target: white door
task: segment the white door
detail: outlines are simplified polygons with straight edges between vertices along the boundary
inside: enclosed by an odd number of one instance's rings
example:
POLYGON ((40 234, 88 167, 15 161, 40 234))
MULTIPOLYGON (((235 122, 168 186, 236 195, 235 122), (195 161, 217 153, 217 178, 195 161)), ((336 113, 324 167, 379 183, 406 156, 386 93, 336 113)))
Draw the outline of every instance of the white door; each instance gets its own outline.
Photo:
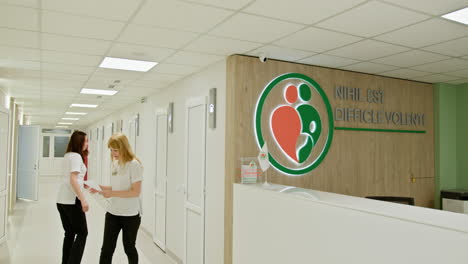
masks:
POLYGON ((101 172, 102 162, 102 153, 103 135, 103 131, 100 129, 102 128, 96 128, 97 135, 96 136, 97 139, 96 144, 96 161, 95 165, 96 179, 97 177, 99 183, 102 184, 104 184, 101 172))
POLYGON ((156 174, 154 180, 154 193, 155 203, 154 224, 153 241, 165 252, 166 236, 166 200, 167 194, 166 190, 167 182, 167 114, 156 114, 156 174))
POLYGON ((186 164, 185 189, 185 264, 203 264, 205 255, 204 251, 205 237, 204 233, 205 227, 205 145, 206 123, 206 98, 193 98, 187 102, 186 115, 186 155, 185 160, 186 164))
POLYGON ((42 133, 41 138, 40 170, 39 173, 43 176, 57 176, 61 175, 62 171, 61 172, 64 157, 68 144, 71 134, 63 134, 42 133))
POLYGON ((137 144, 136 144, 138 133, 138 125, 139 127, 138 120, 138 115, 136 115, 130 120, 129 121, 129 126, 128 137, 129 143, 132 149, 135 154, 137 153, 137 144))
POLYGON ((103 136, 104 134, 104 140, 102 146, 102 150, 101 150, 103 157, 102 172, 101 172, 103 180, 103 185, 110 185, 111 164, 110 153, 110 152, 107 146, 107 143, 112 133, 112 124, 109 124, 104 127, 103 126, 104 130, 103 136))
POLYGON ((8 165, 8 123, 8 113, 0 111, 0 244, 6 240, 6 233, 7 213, 8 209, 7 202, 7 196, 8 190, 7 191, 8 182, 7 184, 8 179, 7 175, 8 165))
POLYGON ((19 130, 18 153, 18 166, 17 186, 18 191, 17 196, 23 199, 34 200, 38 200, 38 186, 39 164, 40 133, 40 126, 20 126, 19 130))

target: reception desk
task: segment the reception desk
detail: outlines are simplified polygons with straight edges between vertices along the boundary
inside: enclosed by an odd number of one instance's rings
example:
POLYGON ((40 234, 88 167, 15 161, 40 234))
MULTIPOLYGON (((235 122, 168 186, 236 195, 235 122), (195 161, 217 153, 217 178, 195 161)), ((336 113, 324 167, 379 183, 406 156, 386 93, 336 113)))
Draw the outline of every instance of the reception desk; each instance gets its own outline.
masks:
POLYGON ((233 264, 266 263, 270 264, 301 263, 340 264, 346 263, 373 264, 421 263, 428 264, 453 263, 465 263, 468 259, 468 216, 450 212, 329 193, 279 185, 271 185, 267 188, 260 185, 250 185, 234 184, 233 223, 233 264))

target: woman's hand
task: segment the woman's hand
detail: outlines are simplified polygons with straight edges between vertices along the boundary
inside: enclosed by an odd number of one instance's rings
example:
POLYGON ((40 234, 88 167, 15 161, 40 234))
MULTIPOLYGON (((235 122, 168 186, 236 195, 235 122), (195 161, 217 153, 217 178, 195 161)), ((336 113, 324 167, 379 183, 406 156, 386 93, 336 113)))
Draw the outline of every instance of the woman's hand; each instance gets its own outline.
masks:
POLYGON ((89 192, 92 194, 98 193, 99 191, 93 188, 89 188, 89 192))
POLYGON ((112 197, 112 191, 110 190, 104 190, 99 193, 102 195, 104 196, 102 197, 108 198, 112 197))
POLYGON ((102 190, 112 190, 112 186, 99 185, 102 190))
POLYGON ((81 203, 82 209, 84 213, 85 211, 85 213, 89 210, 89 206, 86 200, 82 200, 81 203))

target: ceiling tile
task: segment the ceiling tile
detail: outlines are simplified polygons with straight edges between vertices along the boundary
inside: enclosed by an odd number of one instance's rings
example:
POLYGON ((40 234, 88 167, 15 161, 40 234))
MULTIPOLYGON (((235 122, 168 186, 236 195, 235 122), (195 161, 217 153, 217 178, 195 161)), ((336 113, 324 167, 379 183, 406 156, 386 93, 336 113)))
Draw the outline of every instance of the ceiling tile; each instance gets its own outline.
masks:
POLYGON ((199 3, 213 6, 222 7, 220 8, 234 9, 236 10, 241 8, 245 6, 247 4, 253 0, 238 0, 234 1, 230 0, 190 0, 190 2, 199 3))
POLYGON ((401 8, 378 2, 372 1, 352 9, 348 11, 317 24, 316 26, 338 31, 360 36, 369 37, 377 35, 421 21, 428 18, 428 16, 401 8))
POLYGON ((145 74, 142 72, 130 71, 113 69, 101 68, 97 68, 92 77, 92 78, 114 80, 135 80, 140 78, 145 74))
POLYGON ((95 68, 96 67, 90 67, 73 65, 67 64, 47 63, 43 62, 45 63, 42 63, 41 68, 43 71, 58 72, 64 73, 81 74, 90 74, 94 72, 95 68))
POLYGON ((28 7, 34 8, 38 8, 39 6, 38 1, 40 0, 0 0, 0 3, 2 3, 16 5, 28 7))
POLYGON ((88 79, 89 75, 77 74, 64 73, 56 72, 42 72, 42 78, 47 79, 65 80, 80 81, 84 82, 85 81, 88 79))
POLYGON ((187 65, 202 66, 206 66, 216 62, 224 59, 225 57, 224 56, 212 55, 205 54, 192 52, 182 51, 176 53, 166 60, 165 62, 175 64, 187 65))
POLYGON ((131 16, 139 6, 141 0, 134 0, 130 1, 126 0, 101 0, 97 1, 93 0, 68 1, 58 0, 42 0, 41 4, 43 9, 69 13, 80 15, 89 16, 105 19, 125 21, 129 20, 131 16))
POLYGON ((17 29, 21 29, 35 31, 39 30, 38 22, 39 12, 37 9, 16 6, 6 5, 0 5, 0 27, 4 27, 17 29))
POLYGON ((69 64, 85 66, 97 67, 102 60, 102 56, 96 56, 79 54, 73 53, 68 53, 52 51, 42 50, 42 61, 45 62, 56 63, 69 64))
POLYGON ((110 51, 107 55, 111 57, 124 58, 129 59, 149 61, 160 62, 168 57, 177 51, 173 49, 152 47, 138 45, 134 45, 121 43, 117 43, 112 46, 110 51))
POLYGON ((298 62, 306 64, 336 68, 341 67, 359 62, 360 61, 350 59, 333 56, 324 54, 319 54, 308 58, 300 60, 298 62))
POLYGON ((53 33, 73 36, 90 38, 108 40, 115 40, 124 26, 123 22, 112 21, 88 17, 79 16, 49 11, 42 11, 42 31, 48 33, 53 33))
POLYGON ((239 13, 217 27, 208 34, 213 35, 227 37, 235 39, 244 40, 263 43, 267 43, 292 33, 304 27, 302 25, 295 24, 257 16, 239 13))
POLYGON ((0 59, 0 68, 14 69, 27 70, 40 70, 40 62, 38 61, 24 61, 16 60, 0 59))
POLYGON ((410 67, 428 63, 442 60, 450 58, 449 57, 432 53, 416 50, 412 50, 412 51, 401 53, 394 55, 382 58, 377 59, 373 61, 378 63, 391 65, 401 67, 410 67))
POLYGON ((410 79, 415 77, 422 76, 430 74, 431 73, 425 72, 424 72, 408 69, 396 69, 398 70, 394 70, 378 74, 380 75, 398 78, 405 79, 410 79))
POLYGON ((420 11, 434 15, 441 15, 467 6, 467 0, 451 0, 435 1, 431 1, 429 4, 427 0, 410 0, 412 1, 404 0, 383 0, 386 2, 395 4, 412 9, 420 11))
POLYGON ((457 77, 449 76, 441 74, 435 74, 431 75, 418 77, 414 77, 413 79, 418 81, 432 83, 439 83, 453 80, 458 79, 457 77))
POLYGON ((184 65, 172 64, 164 63, 156 66, 152 71, 152 72, 161 73, 172 74, 187 75, 191 74, 200 70, 200 67, 188 65, 184 65))
POLYGON ((363 62, 361 63, 353 64, 351 65, 342 67, 341 69, 359 72, 374 74, 387 71, 396 69, 397 67, 386 65, 379 64, 367 62, 363 62))
POLYGON ((462 70, 451 72, 447 72, 446 74, 448 75, 455 76, 463 78, 468 78, 468 69, 464 69, 462 70))
POLYGON ((256 56, 260 56, 262 54, 266 56, 268 58, 281 60, 288 61, 296 61, 316 54, 312 52, 311 52, 276 46, 271 45, 267 45, 257 49, 248 53, 248 55, 256 56))
POLYGON ((434 44, 468 35, 468 31, 467 27, 460 24, 450 22, 440 19, 432 19, 427 21, 426 21, 401 29, 376 37, 376 39, 388 42, 407 46, 417 48, 434 44))
POLYGON ((42 34, 42 48, 46 50, 55 51, 60 51, 78 53, 88 54, 93 55, 104 55, 109 48, 112 42, 100 40, 95 40, 82 38, 61 36, 50 34, 42 34))
POLYGON ((36 61, 40 61, 40 49, 18 48, 6 46, 0 46, 0 58, 4 59, 13 60, 21 60, 36 61))
POLYGON ((364 0, 330 0, 326 1, 320 0, 296 0, 282 1, 258 0, 242 11, 260 15, 305 24, 312 24, 324 19, 330 17, 366 1, 364 0))
POLYGON ((205 35, 192 42, 186 47, 183 49, 190 51, 212 54, 223 55, 242 54, 258 47, 263 44, 251 42, 224 38, 205 35))
POLYGON ((468 53, 468 37, 464 37, 459 39, 458 39, 438 44, 430 46, 424 48, 422 49, 426 50, 446 55, 453 56, 460 56, 467 55, 468 53))
POLYGON ((165 74, 159 73, 155 72, 157 73, 149 73, 145 74, 143 78, 141 80, 153 81, 158 81, 170 83, 174 82, 182 78, 180 75, 165 74))
POLYGON ((39 48, 39 33, 37 32, 17 30, 2 28, 0 28, 0 35, 2 36, 0 39, 0 44, 5 45, 9 45, 18 47, 35 48, 39 48))
POLYGON ((361 40, 361 38, 344 34, 316 28, 311 27, 297 32, 292 35, 275 42, 276 45, 286 47, 316 52, 322 52, 340 47, 361 40))
POLYGON ((458 59, 453 58, 455 59, 450 59, 442 61, 427 64, 418 66, 412 67, 412 69, 429 72, 436 73, 442 73, 456 71, 468 68, 468 60, 458 59))
POLYGON ((372 40, 368 39, 368 40, 361 41, 338 49, 327 52, 329 54, 355 59, 365 60, 369 60, 394 54, 410 50, 404 47, 394 45, 372 40))
POLYGON ((217 8, 179 1, 154 0, 152 1, 147 1, 143 7, 135 17, 132 22, 136 24, 143 24, 186 31, 199 32, 205 32, 228 17, 233 14, 233 12, 217 8))
POLYGON ((466 79, 459 79, 451 81, 447 81, 447 83, 454 84, 468 84, 468 78, 464 78, 466 79))
POLYGON ((81 81, 60 80, 44 79, 42 82, 42 86, 44 90, 51 89, 66 89, 66 90, 70 89, 70 90, 82 88, 83 86, 83 82, 81 81))
POLYGON ((10 79, 20 79, 16 82, 21 82, 28 83, 32 81, 34 82, 38 81, 41 75, 41 71, 39 70, 22 70, 16 69, 18 70, 11 70, 7 71, 5 76, 9 78, 10 79))
POLYGON ((141 89, 145 90, 152 89, 158 89, 166 87, 166 86, 171 83, 164 81, 155 81, 157 80, 152 81, 142 80, 138 80, 129 85, 130 90, 135 89, 141 89))
POLYGON ((184 32, 152 27, 138 25, 132 24, 127 27, 124 31, 119 39, 119 42, 131 43, 150 46, 177 49, 181 48, 197 37, 198 33, 184 32))

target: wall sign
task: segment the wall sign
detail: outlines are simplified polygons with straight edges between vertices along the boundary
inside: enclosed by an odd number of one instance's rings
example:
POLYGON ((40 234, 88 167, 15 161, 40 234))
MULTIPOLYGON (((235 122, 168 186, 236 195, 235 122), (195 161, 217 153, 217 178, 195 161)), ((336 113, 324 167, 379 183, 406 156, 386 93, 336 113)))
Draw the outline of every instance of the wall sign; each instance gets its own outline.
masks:
POLYGON ((277 77, 267 84, 258 99, 254 114, 254 131, 258 147, 261 149, 266 141, 273 141, 277 143, 274 149, 269 144, 269 161, 273 167, 283 173, 291 175, 302 175, 316 168, 326 156, 332 142, 334 123, 333 112, 327 96, 318 83, 306 75, 295 73, 287 73, 277 77), (281 99, 278 103, 278 94, 281 99))

